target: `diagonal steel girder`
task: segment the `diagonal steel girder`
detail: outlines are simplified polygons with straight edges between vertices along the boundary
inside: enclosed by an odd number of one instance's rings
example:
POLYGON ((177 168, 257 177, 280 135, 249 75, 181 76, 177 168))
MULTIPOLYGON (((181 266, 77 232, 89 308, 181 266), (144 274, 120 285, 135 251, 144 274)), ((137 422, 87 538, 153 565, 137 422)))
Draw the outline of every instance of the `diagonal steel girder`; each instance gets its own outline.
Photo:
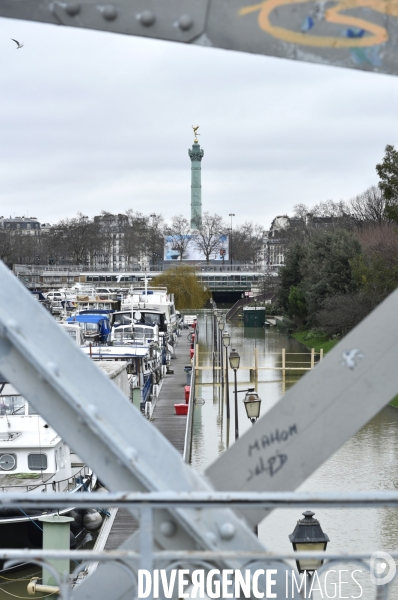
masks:
MULTIPOLYGON (((293 491, 374 416, 398 393, 398 290, 393 293, 331 350, 325 359, 303 377, 252 427, 206 470, 207 477, 219 491, 293 491)), ((259 523, 268 513, 257 511, 242 511, 252 525, 259 523)))
MULTIPOLYGON (((201 491, 208 492, 214 489, 204 478, 183 461, 179 453, 153 425, 145 419, 120 391, 77 346, 33 296, 4 265, 0 262, 0 371, 55 429, 61 436, 93 470, 110 491, 139 491, 144 492, 173 490, 179 492, 201 491)), ((161 509, 154 511, 153 528, 153 542, 157 549, 202 550, 266 550, 246 523, 230 509, 189 510, 177 508, 167 510, 161 509)), ((131 580, 116 566, 106 565, 77 590, 76 598, 131 598, 131 580)), ((220 560, 219 567, 240 568, 241 562, 237 559, 220 560)), ((283 597, 285 585, 285 568, 278 569, 279 586, 283 597)), ((133 516, 139 517, 139 513, 130 507, 133 516)), ((152 543, 147 535, 148 550, 152 543)))
POLYGON ((299 60, 398 75, 398 59, 395 49, 398 42, 398 8, 396 3, 377 0, 352 0, 344 2, 329 2, 326 6, 324 0, 302 2, 301 0, 188 0, 117 0, 104 3, 90 0, 0 0, 0 16, 82 28, 190 43, 299 60))

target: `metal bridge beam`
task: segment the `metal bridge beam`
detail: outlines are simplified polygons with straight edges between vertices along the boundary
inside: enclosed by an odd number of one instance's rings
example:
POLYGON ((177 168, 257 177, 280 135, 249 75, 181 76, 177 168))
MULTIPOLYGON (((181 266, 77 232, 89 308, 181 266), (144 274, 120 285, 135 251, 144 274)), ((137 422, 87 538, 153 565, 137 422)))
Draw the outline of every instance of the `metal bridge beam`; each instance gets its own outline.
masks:
MULTIPOLYGON (((220 491, 283 491, 294 490, 389 402, 398 392, 398 325, 397 321, 398 290, 392 294, 330 351, 325 358, 303 377, 251 428, 207 469, 206 475, 220 491)), ((250 511, 246 516, 254 526, 268 514, 263 511, 250 511)))
POLYGON ((350 3, 350 8, 355 10, 355 18, 345 13, 345 5, 328 10, 323 0, 304 2, 282 0, 253 2, 249 0, 149 0, 115 0, 109 3, 98 3, 92 0, 2 0, 0 4, 0 16, 37 21, 54 24, 203 45, 305 61, 393 74, 398 74, 398 58, 395 50, 398 40, 398 10, 394 4, 375 0, 371 4, 356 0, 350 3), (337 16, 340 24, 335 26, 337 16))
MULTIPOLYGON (((0 371, 37 410, 92 469, 110 491, 164 492, 170 490, 180 492, 201 491, 208 492, 213 489, 206 479, 184 463, 179 453, 142 415, 57 324, 51 316, 1 262, 0 267, 0 371)), ((202 550, 265 550, 263 546, 246 524, 230 509, 216 509, 196 510, 193 518, 191 509, 177 508, 155 511, 153 530, 153 543, 157 549, 202 550)), ((120 573, 120 569, 107 565, 79 588, 78 597, 111 599, 131 596, 131 580, 120 573)), ((219 563, 230 568, 239 568, 240 560, 228 560, 219 563)), ((285 576, 280 569, 281 589, 285 586, 285 576)), ((138 513, 130 508, 135 517, 138 513)))

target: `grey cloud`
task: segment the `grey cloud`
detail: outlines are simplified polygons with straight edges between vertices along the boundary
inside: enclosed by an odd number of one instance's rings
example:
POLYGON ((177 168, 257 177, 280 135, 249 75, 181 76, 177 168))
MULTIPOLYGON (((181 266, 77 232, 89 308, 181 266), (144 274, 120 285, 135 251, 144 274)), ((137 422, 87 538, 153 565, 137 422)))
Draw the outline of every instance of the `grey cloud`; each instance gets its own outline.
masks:
POLYGON ((0 19, 0 48, 2 56, 0 110, 0 213, 35 213, 42 221, 55 220, 78 212, 93 215, 102 210, 123 211, 131 207, 144 212, 160 211, 169 219, 174 213, 189 213, 190 187, 190 164, 187 151, 193 140, 191 125, 199 124, 205 155, 203 162, 203 207, 227 215, 231 210, 237 214, 236 223, 255 218, 268 227, 275 213, 289 212, 297 202, 315 203, 328 198, 349 198, 377 181, 374 166, 382 157, 385 144, 396 141, 397 78, 212 49, 0 19), (7 41, 11 36, 25 41, 25 48, 18 52, 7 41))

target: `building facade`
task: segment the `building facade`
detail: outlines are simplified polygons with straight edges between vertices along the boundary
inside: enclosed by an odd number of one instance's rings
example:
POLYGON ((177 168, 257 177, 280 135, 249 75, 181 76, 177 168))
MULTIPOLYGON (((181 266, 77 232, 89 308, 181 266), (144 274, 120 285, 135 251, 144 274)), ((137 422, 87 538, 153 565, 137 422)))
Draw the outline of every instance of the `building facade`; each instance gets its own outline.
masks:
POLYGON ((0 218, 0 225, 4 230, 12 232, 17 232, 26 235, 40 235, 41 227, 39 222, 36 217, 12 217, 6 218, 2 216, 0 218))

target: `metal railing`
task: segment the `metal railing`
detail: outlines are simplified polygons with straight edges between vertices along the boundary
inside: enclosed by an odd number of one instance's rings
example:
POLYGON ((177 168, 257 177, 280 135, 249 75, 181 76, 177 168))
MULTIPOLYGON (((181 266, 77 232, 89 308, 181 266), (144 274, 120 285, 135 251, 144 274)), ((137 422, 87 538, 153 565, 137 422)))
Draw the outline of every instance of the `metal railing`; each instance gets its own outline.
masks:
MULTIPOLYGON (((194 416, 195 398, 196 371, 193 364, 192 367, 190 385, 190 389, 189 402, 185 435, 184 442, 183 459, 188 465, 191 461, 192 437, 194 416)), ((196 354, 198 351, 199 323, 198 321, 195 329, 194 348, 194 362, 196 362, 196 354)))
MULTIPOLYGON (((135 493, 122 492, 89 494, 85 493, 65 494, 0 494, 0 506, 10 508, 56 508, 75 507, 87 509, 99 506, 128 508, 138 516, 141 523, 137 550, 90 551, 86 550, 22 550, 8 549, 0 550, 0 559, 7 561, 5 567, 25 561, 43 567, 51 572, 60 589, 59 600, 73 600, 75 591, 73 585, 80 573, 85 571, 91 563, 115 562, 131 581, 130 597, 137 597, 137 573, 140 568, 151 572, 154 568, 161 568, 168 572, 172 569, 187 569, 188 573, 198 567, 208 572, 212 569, 221 569, 232 560, 236 569, 266 569, 270 567, 281 571, 276 576, 280 583, 297 573, 288 562, 306 559, 324 559, 324 565, 317 570, 318 576, 329 569, 336 569, 337 563, 355 563, 361 565, 366 573, 371 573, 377 578, 377 572, 372 573, 372 552, 302 551, 298 552, 248 551, 243 548, 235 551, 220 550, 215 543, 214 550, 194 550, 189 552, 179 549, 155 551, 152 537, 153 511, 161 509, 172 511, 177 518, 179 510, 242 508, 263 509, 310 508, 398 508, 398 492, 299 493, 295 492, 203 492, 177 493, 171 492, 135 493), (58 574, 51 563, 55 559, 67 559, 79 562, 71 577, 68 573, 58 574)), ((393 577, 391 582, 376 588, 374 594, 365 597, 388 600, 393 577)), ((398 550, 388 552, 392 559, 398 559, 398 550)), ((278 598, 300 597, 288 594, 284 596, 277 594, 278 598)))
POLYGON ((85 464, 80 470, 73 475, 65 479, 54 481, 40 481, 35 484, 20 485, 16 484, 8 485, 0 485, 0 492, 7 492, 7 490, 15 491, 15 489, 27 492, 31 492, 34 490, 43 488, 41 492, 48 492, 48 490, 60 492, 66 489, 74 489, 84 484, 78 480, 90 476, 90 470, 85 464), (61 489, 61 484, 66 484, 64 485, 61 489))

